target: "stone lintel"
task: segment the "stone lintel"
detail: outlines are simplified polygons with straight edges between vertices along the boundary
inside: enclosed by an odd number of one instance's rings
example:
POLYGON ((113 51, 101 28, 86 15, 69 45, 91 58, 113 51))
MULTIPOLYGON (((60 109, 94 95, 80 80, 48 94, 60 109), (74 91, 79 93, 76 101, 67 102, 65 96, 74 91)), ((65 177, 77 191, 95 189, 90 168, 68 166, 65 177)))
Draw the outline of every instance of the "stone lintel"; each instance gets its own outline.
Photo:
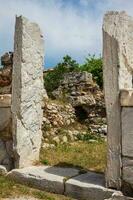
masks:
POLYGON ((3 94, 5 95, 0 95, 0 107, 6 108, 7 107, 11 107, 11 94, 3 94))
POLYGON ((132 107, 133 105, 133 89, 123 89, 125 90, 121 90, 120 93, 120 102, 121 106, 122 106, 125 107, 123 106, 128 107, 132 107))

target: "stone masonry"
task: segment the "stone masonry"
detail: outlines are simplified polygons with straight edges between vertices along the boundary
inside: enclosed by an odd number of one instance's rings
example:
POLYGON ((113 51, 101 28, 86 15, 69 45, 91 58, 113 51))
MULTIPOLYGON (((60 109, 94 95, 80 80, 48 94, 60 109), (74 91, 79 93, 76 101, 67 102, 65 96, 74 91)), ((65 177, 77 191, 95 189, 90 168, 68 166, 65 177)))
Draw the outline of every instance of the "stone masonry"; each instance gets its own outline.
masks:
POLYGON ((3 165, 7 170, 11 170, 14 166, 13 157, 13 150, 12 131, 12 127, 11 104, 11 96, 10 94, 6 94, 4 95, 0 95, 0 165, 3 165))
POLYGON ((11 94, 11 90, 12 74, 13 58, 13 53, 11 52, 7 53, 5 53, 1 58, 1 62, 2 68, 0 68, 0 94, 11 94))
POLYGON ((43 63, 44 43, 42 35, 40 29, 37 24, 29 22, 26 18, 21 16, 16 18, 15 34, 14 57, 13 69, 12 82, 12 106, 11 111, 12 109, 13 131, 13 144, 15 160, 15 167, 20 168, 28 166, 32 164, 39 159, 39 155, 42 135, 41 130, 42 118, 43 114, 42 110, 43 86, 43 63))
POLYGON ((133 196, 133 141, 132 143, 133 135, 133 125, 132 121, 133 117, 133 78, 132 80, 133 74, 133 18, 129 16, 124 12, 109 12, 104 16, 103 31, 103 56, 104 70, 103 68, 104 76, 104 82, 105 96, 107 116, 108 126, 108 147, 107 168, 107 172, 106 179, 108 187, 120 189, 121 188, 124 192, 126 194, 133 196))

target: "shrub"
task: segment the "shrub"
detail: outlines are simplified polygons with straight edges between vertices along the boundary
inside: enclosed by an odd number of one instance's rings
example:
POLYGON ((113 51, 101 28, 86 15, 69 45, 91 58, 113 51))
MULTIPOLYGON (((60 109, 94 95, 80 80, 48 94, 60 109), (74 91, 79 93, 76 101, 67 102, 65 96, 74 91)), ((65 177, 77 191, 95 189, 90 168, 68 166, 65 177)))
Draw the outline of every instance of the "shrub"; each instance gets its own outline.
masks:
POLYGON ((91 55, 89 54, 84 64, 80 66, 80 70, 82 71, 86 71, 92 74, 93 77, 98 85, 102 88, 103 86, 103 77, 102 64, 103 66, 102 62, 102 58, 100 57, 96 58, 96 56, 95 55, 91 55))
POLYGON ((61 80, 62 80, 65 73, 74 71, 78 71, 79 69, 79 64, 69 56, 67 54, 64 58, 63 56, 63 61, 60 63, 58 63, 54 70, 55 71, 52 71, 48 72, 46 76, 44 78, 45 87, 47 91, 49 96, 52 96, 52 91, 53 91, 58 88, 59 85, 61 80))
POLYGON ((49 160, 45 159, 41 161, 42 164, 47 165, 48 165, 48 161, 49 160))

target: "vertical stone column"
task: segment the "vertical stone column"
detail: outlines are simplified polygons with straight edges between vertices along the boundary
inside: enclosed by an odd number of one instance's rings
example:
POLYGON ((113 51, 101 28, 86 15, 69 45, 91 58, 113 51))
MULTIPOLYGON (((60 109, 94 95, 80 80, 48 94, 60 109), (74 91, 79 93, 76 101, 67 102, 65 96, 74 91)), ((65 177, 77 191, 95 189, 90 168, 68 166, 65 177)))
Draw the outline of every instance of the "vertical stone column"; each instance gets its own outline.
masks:
POLYGON ((15 160, 15 167, 20 168, 28 166, 32 164, 39 159, 39 154, 41 143, 42 131, 41 133, 42 115, 42 108, 41 108, 43 93, 43 65, 44 43, 39 26, 37 24, 29 22, 26 18, 21 16, 16 18, 15 33, 14 55, 13 66, 12 89, 12 109, 13 131, 13 140, 15 160))
POLYGON ((131 181, 132 177, 133 165, 133 142, 132 144, 133 132, 132 118, 133 114, 133 99, 132 101, 133 93, 133 18, 129 16, 124 12, 109 12, 104 16, 103 31, 103 66, 104 82, 105 98, 107 115, 108 127, 108 140, 107 167, 106 182, 108 187, 120 189, 121 187, 125 190, 128 184, 128 191, 130 186, 133 182, 131 181))
POLYGON ((123 182, 123 159, 125 147, 124 144, 127 143, 127 131, 131 132, 131 125, 127 129, 128 120, 127 113, 129 114, 132 112, 130 108, 126 109, 126 111, 121 107, 120 100, 120 91, 125 90, 132 89, 133 59, 133 19, 124 12, 109 12, 104 16, 103 31, 103 64, 104 84, 105 96, 107 116, 108 126, 108 143, 107 164, 107 168, 106 181, 108 187, 120 189, 123 182))
POLYGON ((121 158, 121 137, 120 116, 120 110, 119 97, 118 76, 118 67, 119 63, 118 58, 118 43, 116 39, 110 34, 108 33, 108 29, 107 25, 110 26, 108 23, 107 18, 107 14, 104 19, 103 32, 103 71, 104 83, 105 101, 106 105, 107 121, 108 125, 107 150, 107 160, 106 177, 106 181, 107 187, 114 188, 119 188, 120 186, 120 182, 121 172, 120 168, 121 158))

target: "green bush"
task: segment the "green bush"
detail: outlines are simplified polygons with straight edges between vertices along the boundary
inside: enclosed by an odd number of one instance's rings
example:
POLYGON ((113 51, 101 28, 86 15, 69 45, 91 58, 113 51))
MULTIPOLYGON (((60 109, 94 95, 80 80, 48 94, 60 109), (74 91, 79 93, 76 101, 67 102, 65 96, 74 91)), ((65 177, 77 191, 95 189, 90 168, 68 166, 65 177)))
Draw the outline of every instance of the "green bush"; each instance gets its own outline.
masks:
POLYGON ((84 64, 80 66, 80 70, 82 71, 86 71, 92 74, 93 77, 97 84, 102 88, 103 86, 103 77, 102 64, 103 66, 102 62, 102 58, 100 57, 96 58, 96 56, 95 55, 91 55, 89 54, 84 64))
POLYGON ((63 60, 62 62, 57 64, 57 65, 54 69, 54 71, 52 71, 48 72, 46 76, 44 77, 44 81, 45 87, 47 91, 49 96, 52 96, 52 91, 53 91, 58 88, 59 85, 61 80, 62 80, 65 73, 74 71, 78 71, 79 69, 79 64, 69 56, 67 54, 64 58, 63 56, 63 60))
POLYGON ((41 161, 42 164, 47 165, 49 164, 47 163, 49 163, 47 159, 45 159, 41 161))

